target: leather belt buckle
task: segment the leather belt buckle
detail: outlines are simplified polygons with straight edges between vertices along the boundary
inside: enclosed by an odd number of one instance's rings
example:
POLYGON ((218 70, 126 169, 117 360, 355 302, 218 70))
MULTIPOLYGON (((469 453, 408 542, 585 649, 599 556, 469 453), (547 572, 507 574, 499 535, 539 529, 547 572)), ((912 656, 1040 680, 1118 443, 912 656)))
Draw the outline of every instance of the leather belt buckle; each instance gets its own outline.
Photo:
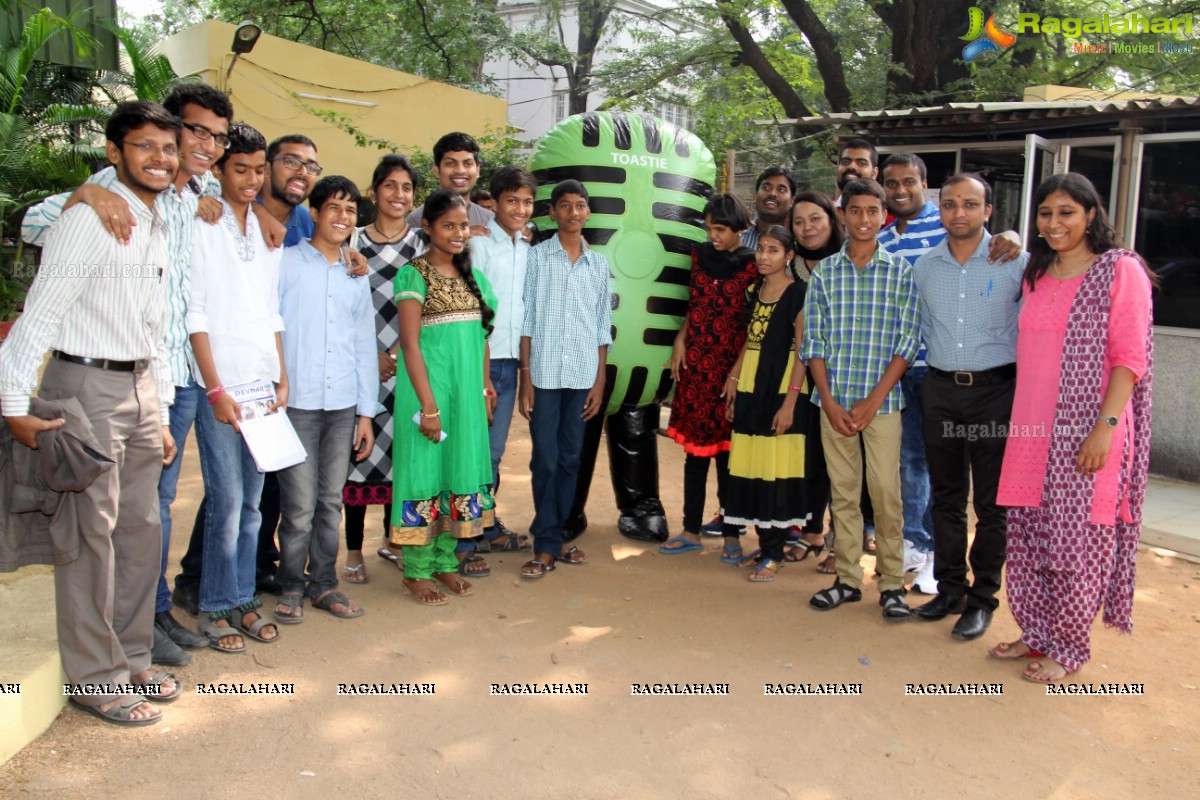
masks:
POLYGON ((974 383, 974 372, 956 371, 953 375, 955 384, 961 386, 972 386, 974 383))

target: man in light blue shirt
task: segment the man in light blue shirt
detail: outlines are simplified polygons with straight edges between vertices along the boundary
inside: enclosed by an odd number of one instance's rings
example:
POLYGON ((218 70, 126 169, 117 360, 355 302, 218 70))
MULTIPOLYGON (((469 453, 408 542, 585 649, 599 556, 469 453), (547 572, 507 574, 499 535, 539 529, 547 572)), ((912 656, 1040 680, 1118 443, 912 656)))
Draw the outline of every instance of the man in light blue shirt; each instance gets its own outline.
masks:
POLYGON ((280 267, 280 313, 285 324, 282 346, 290 387, 287 414, 309 457, 304 462, 277 473, 281 507, 279 584, 282 592, 274 613, 279 623, 292 624, 303 621, 303 599, 306 594, 314 607, 340 618, 359 617, 363 610, 338 590, 335 567, 339 544, 343 488, 348 474, 351 450, 360 462, 374 447, 372 418, 383 409, 378 400, 379 382, 373 305, 367 277, 350 275, 344 256, 344 245, 355 223, 359 193, 354 184, 342 176, 328 176, 315 184, 309 199, 315 225, 312 239, 285 250, 280 267))
POLYGON ((1018 302, 1027 254, 1002 264, 987 263, 991 237, 983 227, 992 211, 990 186, 978 175, 966 174, 949 178, 941 189, 940 216, 948 238, 917 260, 914 270, 920 300, 922 333, 928 349, 928 375, 922 387, 923 435, 933 497, 934 555, 933 575, 937 583, 937 597, 912 612, 919 620, 936 621, 960 613, 951 635, 960 641, 978 638, 990 625, 1005 559, 1006 512, 995 503, 1015 387, 1018 302), (969 559, 974 581, 967 583, 967 498, 972 484, 977 523, 969 559))
MULTIPOLYGON (((528 171, 518 167, 503 167, 494 174, 490 188, 491 194, 496 203, 495 218, 487 223, 488 236, 472 236, 469 242, 473 267, 483 272, 490 281, 497 298, 493 330, 489 339, 490 357, 490 377, 497 396, 497 404, 489 432, 494 494, 499 487, 499 467, 505 448, 516 399, 521 331, 524 320, 523 293, 530 245, 525 238, 526 226, 532 214, 537 181, 528 171)), ((504 527, 497 513, 495 525, 484 530, 484 537, 490 549, 512 551, 528 549, 527 537, 522 537, 504 527)))

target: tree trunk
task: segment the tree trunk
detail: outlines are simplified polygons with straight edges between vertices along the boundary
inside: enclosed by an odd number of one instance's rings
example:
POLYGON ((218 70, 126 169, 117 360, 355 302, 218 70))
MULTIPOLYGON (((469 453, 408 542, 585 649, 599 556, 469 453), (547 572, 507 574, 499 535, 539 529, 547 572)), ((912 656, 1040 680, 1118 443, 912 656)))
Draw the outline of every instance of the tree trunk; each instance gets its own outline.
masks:
POLYGON ((826 27, 806 0, 782 0, 784 6, 792 19, 808 40, 814 51, 818 71, 822 78, 824 86, 824 93, 832 111, 842 112, 851 110, 851 96, 845 77, 842 57, 838 49, 836 38, 826 27))
POLYGON ((574 115, 586 112, 590 92, 591 74, 595 52, 603 35, 605 26, 615 6, 615 0, 580 0, 576 4, 578 22, 577 57, 574 68, 568 72, 568 96, 569 114, 574 115))
POLYGON ((955 99, 943 90, 949 83, 969 77, 969 70, 960 57, 963 43, 960 38, 966 31, 969 10, 975 0, 872 0, 871 5, 877 15, 892 32, 892 62, 903 69, 893 71, 888 75, 889 104, 918 101, 924 103, 948 102, 955 99))

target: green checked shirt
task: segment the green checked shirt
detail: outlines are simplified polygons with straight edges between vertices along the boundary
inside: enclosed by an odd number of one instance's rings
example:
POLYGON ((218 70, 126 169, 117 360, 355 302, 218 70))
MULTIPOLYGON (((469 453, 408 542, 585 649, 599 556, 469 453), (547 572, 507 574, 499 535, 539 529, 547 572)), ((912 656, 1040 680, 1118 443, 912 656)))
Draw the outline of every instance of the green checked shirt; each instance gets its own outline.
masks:
MULTIPOLYGON (((192 178, 180 193, 173 184, 155 200, 156 211, 164 221, 170 262, 167 272, 168 306, 167 323, 163 334, 173 386, 187 386, 191 375, 189 358, 191 353, 190 343, 185 323, 188 297, 190 293, 190 256, 193 224, 207 224, 197 220, 198 197, 204 194, 219 194, 219 188, 210 173, 201 178, 192 178)), ((29 244, 43 247, 48 233, 63 213, 63 207, 70 196, 69 192, 50 197, 27 211, 22 224, 22 238, 29 244)), ((115 169, 110 166, 92 175, 87 182, 110 190, 117 179, 115 169)), ((170 396, 165 399, 169 405, 170 396)))
MULTIPOLYGON (((804 311, 805 325, 803 352, 806 361, 816 358, 824 359, 831 395, 847 411, 856 401, 866 398, 883 376, 892 357, 897 355, 911 363, 917 354, 919 346, 919 304, 911 267, 906 260, 878 246, 872 260, 860 271, 846 254, 847 243, 839 252, 824 259, 816 266, 809 283, 804 311)), ((888 395, 879 413, 891 413, 904 409, 903 397, 898 383, 888 395)), ((813 403, 819 405, 819 395, 815 391, 812 396, 813 403)))

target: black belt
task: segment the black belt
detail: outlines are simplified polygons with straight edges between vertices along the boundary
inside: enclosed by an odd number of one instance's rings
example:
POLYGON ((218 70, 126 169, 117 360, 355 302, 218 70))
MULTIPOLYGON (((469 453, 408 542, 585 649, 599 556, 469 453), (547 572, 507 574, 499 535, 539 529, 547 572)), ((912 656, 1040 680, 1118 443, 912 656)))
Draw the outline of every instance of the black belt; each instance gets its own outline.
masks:
POLYGON ((54 358, 71 363, 112 371, 125 372, 140 372, 145 370, 149 363, 149 359, 141 359, 133 361, 123 361, 77 356, 55 350, 51 352, 54 358))
POLYGON ((994 384, 1012 380, 1016 377, 1016 365, 1011 363, 993 368, 974 372, 962 371, 943 371, 930 366, 929 370, 930 374, 951 381, 958 386, 968 386, 994 384))

